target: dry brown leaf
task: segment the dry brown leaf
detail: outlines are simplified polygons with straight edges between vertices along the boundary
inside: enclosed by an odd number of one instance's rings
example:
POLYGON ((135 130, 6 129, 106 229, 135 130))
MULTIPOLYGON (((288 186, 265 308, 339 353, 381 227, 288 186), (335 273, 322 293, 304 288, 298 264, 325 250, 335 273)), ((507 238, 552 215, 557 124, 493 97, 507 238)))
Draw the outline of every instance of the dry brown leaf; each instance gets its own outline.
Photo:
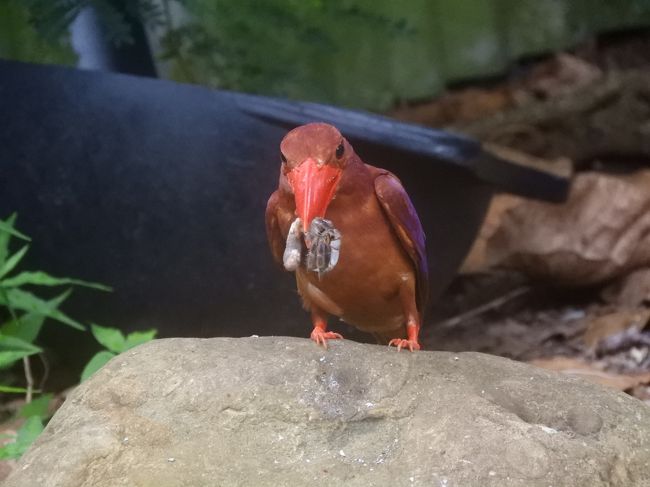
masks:
POLYGON ((600 342, 610 337, 632 328, 639 330, 644 328, 650 318, 650 309, 625 309, 611 313, 598 317, 589 323, 583 337, 585 343, 591 350, 595 350, 600 342))
POLYGON ((568 94, 597 80, 603 76, 603 71, 596 66, 578 57, 565 53, 558 53, 551 61, 537 65, 531 72, 528 78, 525 82, 525 87, 536 94, 547 97, 560 96, 568 94))
POLYGON ((513 94, 507 86, 492 89, 470 88, 446 92, 434 100, 420 105, 399 107, 391 113, 392 117, 402 120, 434 126, 442 126, 454 123, 470 122, 494 115, 515 105, 513 94))
POLYGON ((650 384, 650 372, 630 375, 610 373, 602 370, 584 361, 567 357, 559 357, 532 360, 529 363, 538 367, 550 370, 561 372, 568 375, 579 377, 592 382, 614 388, 623 391, 629 390, 640 385, 650 384))
POLYGON ((645 303, 650 302, 650 268, 643 268, 632 272, 630 274, 623 276, 603 290, 601 297, 609 303, 629 308, 637 307, 645 303))
POLYGON ((461 266, 460 273, 467 274, 477 273, 485 270, 488 250, 487 247, 488 243, 501 226, 503 214, 526 201, 520 197, 508 194, 503 194, 493 198, 479 233, 470 251, 461 266))
POLYGON ((592 285, 620 276, 634 269, 650 265, 650 169, 626 175, 611 175, 592 172, 579 174, 575 179, 567 203, 553 204, 529 200, 513 204, 510 197, 503 203, 496 202, 505 196, 496 196, 492 209, 495 214, 488 218, 485 230, 481 232, 477 246, 483 248, 465 268, 483 271, 496 266, 515 269, 535 278, 540 278, 567 285, 592 285))

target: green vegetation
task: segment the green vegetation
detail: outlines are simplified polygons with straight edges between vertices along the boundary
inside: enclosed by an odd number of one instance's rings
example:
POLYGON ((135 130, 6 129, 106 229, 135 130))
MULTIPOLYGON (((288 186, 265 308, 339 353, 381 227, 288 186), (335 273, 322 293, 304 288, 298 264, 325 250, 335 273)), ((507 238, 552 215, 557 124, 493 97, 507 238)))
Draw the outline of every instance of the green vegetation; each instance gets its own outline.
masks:
POLYGON ((76 61, 76 56, 71 47, 68 32, 60 31, 55 35, 47 36, 37 29, 33 22, 29 6, 31 2, 27 0, 0 0, 0 58, 25 62, 48 63, 71 65, 76 61))
MULTIPOLYGON (((29 244, 25 243, 20 249, 12 253, 9 245, 14 238, 29 243, 31 239, 15 228, 16 215, 12 214, 7 220, 0 220, 0 372, 0 393, 25 394, 26 403, 18 412, 18 417, 26 419, 13 441, 0 447, 0 459, 19 457, 40 433, 52 412, 50 408, 52 394, 43 394, 35 385, 29 358, 44 351, 36 344, 42 328, 46 321, 65 325, 82 331, 87 329, 84 325, 61 311, 60 307, 70 295, 73 287, 83 287, 103 291, 111 291, 109 287, 100 284, 67 277, 55 277, 41 271, 17 271, 17 267, 28 251, 29 244), (26 387, 17 387, 12 383, 7 383, 8 372, 21 361, 23 365, 26 387), (33 288, 72 286, 50 299, 40 297, 33 292, 33 288)), ((156 331, 133 332, 126 337, 118 330, 92 324, 92 333, 107 350, 98 352, 86 366, 82 374, 82 381, 119 353, 154 338, 156 331)))
POLYGON ((30 51, 34 47, 45 57, 45 47, 59 50, 69 36, 67 30, 77 13, 87 5, 94 8, 105 37, 116 45, 131 42, 131 26, 136 22, 146 25, 161 76, 171 79, 227 89, 318 101, 382 111, 400 102, 432 98, 452 82, 504 73, 518 59, 570 48, 596 33, 650 25, 650 0, 629 0, 625 2, 596 2, 588 0, 561 0, 542 2, 531 0, 412 0, 408 2, 385 0, 0 0, 0 56, 18 59, 49 62, 30 51), (16 21, 21 27, 20 37, 10 28, 16 21), (10 17, 18 20, 7 23, 1 19, 10 17))
POLYGON ((119 330, 92 324, 91 329, 92 333, 98 342, 105 347, 105 350, 100 351, 88 362, 81 375, 82 382, 88 378, 114 357, 121 353, 141 344, 145 343, 155 338, 157 330, 153 329, 145 331, 139 331, 133 332, 126 336, 119 330))

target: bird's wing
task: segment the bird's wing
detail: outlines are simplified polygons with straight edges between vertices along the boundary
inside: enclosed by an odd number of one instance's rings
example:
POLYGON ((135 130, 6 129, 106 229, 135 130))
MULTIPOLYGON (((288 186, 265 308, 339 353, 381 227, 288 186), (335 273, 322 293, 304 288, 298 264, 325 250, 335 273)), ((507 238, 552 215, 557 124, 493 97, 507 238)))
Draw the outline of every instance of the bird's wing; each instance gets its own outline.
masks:
POLYGON ((381 171, 376 177, 374 182, 375 192, 380 203, 386 215, 402 246, 412 260, 415 266, 417 287, 416 291, 418 308, 422 314, 424 311, 428 297, 428 271, 425 242, 425 235, 418 217, 409 197, 398 178, 387 171, 381 171))
POLYGON ((265 216, 266 230, 268 241, 274 258, 278 264, 282 265, 283 261, 283 255, 285 248, 285 240, 283 237, 278 218, 278 207, 280 203, 280 195, 279 191, 275 191, 268 200, 265 216))

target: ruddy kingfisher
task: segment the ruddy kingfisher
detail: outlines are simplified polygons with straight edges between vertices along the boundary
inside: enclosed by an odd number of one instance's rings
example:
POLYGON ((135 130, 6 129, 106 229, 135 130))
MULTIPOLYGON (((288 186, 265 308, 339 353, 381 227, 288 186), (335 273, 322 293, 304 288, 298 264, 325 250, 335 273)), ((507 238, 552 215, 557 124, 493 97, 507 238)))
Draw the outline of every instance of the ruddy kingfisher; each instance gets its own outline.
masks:
POLYGON ((341 334, 327 330, 329 316, 333 315, 361 330, 371 333, 379 340, 401 349, 420 350, 418 338, 428 294, 428 272, 425 247, 425 236, 414 206, 398 178, 388 171, 363 163, 350 144, 335 127, 322 123, 312 123, 292 129, 283 139, 280 146, 281 167, 278 188, 271 196, 266 207, 266 229, 269 242, 275 260, 296 275, 297 287, 305 308, 310 312, 313 326, 310 339, 326 347, 328 339, 342 339, 341 334))

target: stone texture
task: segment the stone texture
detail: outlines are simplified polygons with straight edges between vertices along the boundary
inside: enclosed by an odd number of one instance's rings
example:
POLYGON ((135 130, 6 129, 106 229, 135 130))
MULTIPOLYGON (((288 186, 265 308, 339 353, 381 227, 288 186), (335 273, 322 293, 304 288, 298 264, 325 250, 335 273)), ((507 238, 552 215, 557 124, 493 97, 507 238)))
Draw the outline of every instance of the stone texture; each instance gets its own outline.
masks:
POLYGON ((405 352, 347 341, 332 343, 327 351, 304 339, 288 338, 159 339, 117 357, 71 395, 7 481, 6 487, 99 486, 103 487, 304 486, 412 486, 633 487, 650 485, 650 409, 638 400, 612 390, 513 361, 477 353, 405 352))

